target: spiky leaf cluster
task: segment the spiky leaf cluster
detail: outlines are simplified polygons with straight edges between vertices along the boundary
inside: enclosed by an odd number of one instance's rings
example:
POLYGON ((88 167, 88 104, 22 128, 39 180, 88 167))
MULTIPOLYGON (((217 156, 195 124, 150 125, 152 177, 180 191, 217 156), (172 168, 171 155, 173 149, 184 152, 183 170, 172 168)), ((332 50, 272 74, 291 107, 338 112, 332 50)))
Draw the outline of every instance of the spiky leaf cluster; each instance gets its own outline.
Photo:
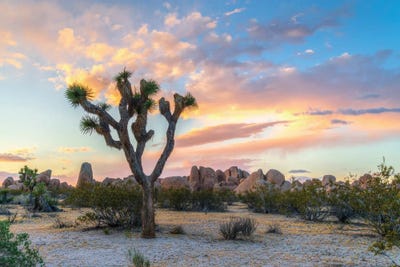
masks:
POLYGON ((118 73, 118 75, 116 75, 114 79, 117 83, 118 85, 121 84, 126 81, 131 77, 132 73, 128 71, 127 72, 125 68, 122 72, 118 73))
POLYGON ((99 125, 99 121, 97 117, 86 115, 81 120, 80 125, 80 129, 83 134, 89 134, 91 135, 96 129, 99 125))
POLYGON ((74 83, 70 85, 69 86, 65 93, 66 97, 73 107, 77 107, 78 106, 84 101, 93 99, 93 92, 87 87, 77 83, 74 83))

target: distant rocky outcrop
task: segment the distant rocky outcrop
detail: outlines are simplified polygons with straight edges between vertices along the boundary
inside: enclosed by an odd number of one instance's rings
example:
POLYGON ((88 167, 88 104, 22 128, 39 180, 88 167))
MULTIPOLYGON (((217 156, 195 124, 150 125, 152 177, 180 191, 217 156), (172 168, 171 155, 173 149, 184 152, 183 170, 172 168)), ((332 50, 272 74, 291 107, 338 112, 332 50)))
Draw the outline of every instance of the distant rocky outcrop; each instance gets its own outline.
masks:
POLYGON ((265 184, 265 177, 261 169, 257 170, 259 171, 254 172, 249 176, 242 181, 235 189, 234 192, 238 194, 240 194, 245 193, 245 192, 254 190, 256 187, 262 184, 265 184))
POLYGON ((211 168, 207 167, 200 166, 198 169, 197 166, 193 166, 191 169, 189 177, 189 181, 190 189, 193 191, 208 190, 212 190, 217 182, 218 180, 216 172, 211 168))
POLYGON ((173 177, 168 177, 160 179, 161 189, 167 190, 170 189, 179 189, 183 188, 186 189, 190 189, 190 183, 189 183, 187 178, 186 177, 178 176, 171 176, 173 177))
POLYGON ((77 187, 81 187, 86 184, 92 184, 94 183, 92 167, 90 163, 86 162, 82 163, 78 179, 77 183, 77 187))
POLYGON ((38 183, 41 182, 46 183, 44 184, 49 185, 51 178, 52 171, 49 169, 45 171, 40 173, 36 176, 36 180, 38 183))
POLYGON ((322 179, 322 185, 325 186, 331 185, 335 183, 336 181, 336 177, 332 175, 324 175, 322 179))
POLYGON ((284 183, 285 179, 285 177, 282 173, 277 170, 273 169, 270 169, 266 174, 266 180, 272 184, 279 186, 280 186, 284 183))
POLYGON ((13 185, 15 181, 14 181, 13 177, 8 177, 3 181, 2 186, 3 188, 7 188, 12 185, 13 185))

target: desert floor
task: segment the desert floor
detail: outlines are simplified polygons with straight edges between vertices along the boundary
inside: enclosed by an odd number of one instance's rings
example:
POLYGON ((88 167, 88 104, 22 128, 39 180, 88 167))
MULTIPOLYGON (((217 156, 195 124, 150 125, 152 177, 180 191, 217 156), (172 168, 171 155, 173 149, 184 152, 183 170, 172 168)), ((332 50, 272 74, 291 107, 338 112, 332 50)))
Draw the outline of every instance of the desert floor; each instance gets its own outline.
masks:
MULTIPOLYGON (((295 217, 288 217, 281 215, 257 214, 249 212, 244 205, 229 206, 229 211, 222 213, 177 212, 165 210, 157 210, 156 221, 158 228, 157 238, 149 240, 141 239, 139 232, 110 229, 108 233, 103 229, 85 230, 83 226, 58 229, 54 227, 54 222, 57 217, 66 222, 72 223, 83 211, 64 208, 64 212, 49 214, 41 213, 39 217, 29 217, 21 207, 18 212, 17 222, 10 227, 13 232, 28 232, 32 243, 38 248, 47 266, 129 266, 128 249, 136 249, 143 253, 151 262, 153 266, 388 266, 392 263, 388 258, 382 255, 376 256, 368 250, 369 245, 378 238, 367 226, 362 224, 352 224, 346 225, 333 222, 316 223, 307 222, 295 217), (219 225, 233 216, 238 217, 250 217, 256 219, 258 227, 252 239, 246 240, 224 241, 219 234, 219 225), (266 231, 271 224, 279 224, 283 234, 267 234, 266 231), (180 224, 186 233, 185 235, 174 235, 169 233, 169 229, 180 224)), ((399 262, 400 258, 400 250, 394 250, 388 253, 399 262)))

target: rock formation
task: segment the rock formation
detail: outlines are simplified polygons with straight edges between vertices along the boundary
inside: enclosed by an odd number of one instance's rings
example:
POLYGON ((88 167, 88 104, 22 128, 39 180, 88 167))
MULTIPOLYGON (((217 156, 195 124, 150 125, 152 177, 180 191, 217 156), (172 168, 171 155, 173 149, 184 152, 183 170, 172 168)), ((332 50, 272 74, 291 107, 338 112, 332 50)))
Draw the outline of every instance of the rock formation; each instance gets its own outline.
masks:
POLYGON ((85 184, 92 184, 94 183, 92 167, 90 163, 86 162, 85 162, 83 163, 82 163, 78 179, 77 183, 77 187, 80 187, 84 185, 85 184))

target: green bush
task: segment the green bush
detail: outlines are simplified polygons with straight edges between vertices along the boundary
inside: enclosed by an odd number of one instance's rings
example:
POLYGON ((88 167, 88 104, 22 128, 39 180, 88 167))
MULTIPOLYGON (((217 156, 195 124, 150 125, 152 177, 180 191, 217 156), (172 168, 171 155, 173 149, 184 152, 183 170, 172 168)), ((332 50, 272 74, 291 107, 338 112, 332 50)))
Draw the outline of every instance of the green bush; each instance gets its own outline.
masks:
POLYGON ((249 209, 253 210, 254 212, 269 213, 277 213, 280 209, 279 200, 281 193, 279 190, 269 186, 259 186, 253 191, 247 192, 240 196, 241 201, 247 204, 249 209))
POLYGON ((179 211, 225 211, 226 207, 224 203, 223 198, 218 192, 214 192, 210 190, 205 190, 192 192, 188 189, 182 188, 180 189, 175 189, 161 190, 158 194, 158 202, 161 207, 179 211))
POLYGON ((36 265, 44 266, 43 260, 39 254, 37 250, 31 247, 31 243, 29 239, 29 235, 26 233, 22 233, 15 235, 9 231, 10 223, 6 221, 0 221, 0 266, 19 266, 23 267, 28 266, 38 266, 36 265))
POLYGON ((192 194, 190 190, 185 188, 179 188, 181 189, 176 189, 160 190, 158 193, 158 202, 160 206, 160 207, 172 209, 172 210, 183 211, 191 210, 192 194))
POLYGON ((384 162, 378 166, 379 172, 373 175, 372 179, 368 181, 366 189, 357 188, 355 193, 358 201, 355 204, 355 208, 362 218, 363 218, 371 225, 375 232, 384 238, 389 242, 393 244, 398 244, 400 237, 400 190, 396 187, 400 179, 400 174, 394 175, 394 167, 387 167, 384 162))
POLYGON ((327 196, 325 189, 321 184, 317 183, 313 183, 310 185, 304 186, 303 190, 299 190, 296 199, 296 207, 299 212, 301 217, 306 220, 313 221, 323 221, 329 214, 329 210, 327 196))
POLYGON ((132 186, 124 187, 120 186, 95 184, 95 185, 74 189, 70 195, 66 200, 66 203, 76 207, 87 207, 91 209, 91 211, 80 217, 79 221, 86 223, 93 223, 98 227, 104 225, 112 227, 137 227, 141 226, 142 192, 140 186, 132 186))
POLYGON ((357 217, 357 212, 355 206, 357 201, 357 189, 352 187, 348 180, 345 184, 341 185, 342 184, 335 185, 335 187, 328 195, 328 202, 331 208, 331 213, 337 218, 339 222, 344 223, 348 223, 352 218, 357 217))

